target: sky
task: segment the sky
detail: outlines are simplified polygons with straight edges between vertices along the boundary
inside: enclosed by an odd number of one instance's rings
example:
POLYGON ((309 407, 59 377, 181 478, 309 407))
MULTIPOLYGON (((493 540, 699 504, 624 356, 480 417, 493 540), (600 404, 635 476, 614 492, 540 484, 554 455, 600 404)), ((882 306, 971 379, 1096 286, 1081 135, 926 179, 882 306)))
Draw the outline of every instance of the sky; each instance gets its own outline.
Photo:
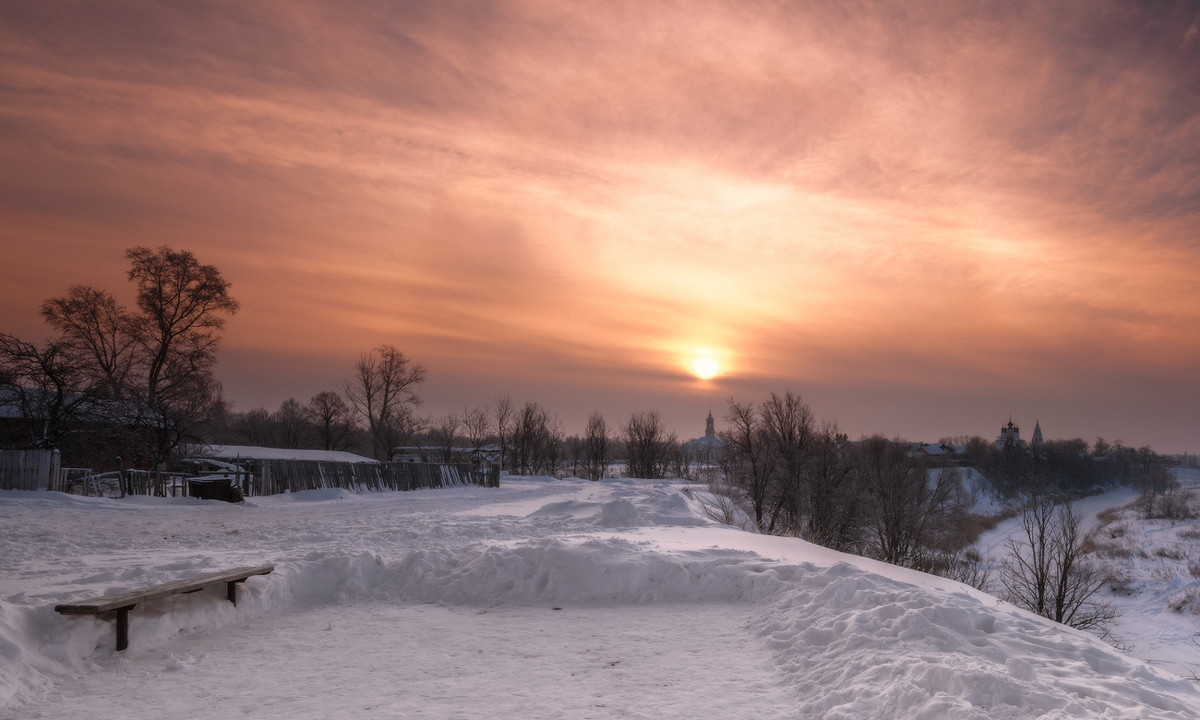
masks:
POLYGON ((509 397, 541 403, 575 433, 594 409, 616 427, 634 413, 655 409, 682 439, 700 435, 710 407, 719 427, 728 405, 791 390, 851 436, 878 433, 922 441, 963 434, 994 437, 1011 416, 1027 437, 1038 420, 1047 438, 1102 437, 1173 453, 1200 448, 1200 2, 605 2, 158 2, 62 2, 0 3, 0 330, 31 339, 47 336, 39 304, 78 283, 104 287, 132 304, 123 250, 136 245, 186 248, 225 274, 242 309, 228 322, 217 374, 236 409, 267 408, 341 386, 361 352, 388 342, 428 368, 422 412, 435 416, 509 397), (714 378, 696 377, 699 357, 717 366, 714 378))

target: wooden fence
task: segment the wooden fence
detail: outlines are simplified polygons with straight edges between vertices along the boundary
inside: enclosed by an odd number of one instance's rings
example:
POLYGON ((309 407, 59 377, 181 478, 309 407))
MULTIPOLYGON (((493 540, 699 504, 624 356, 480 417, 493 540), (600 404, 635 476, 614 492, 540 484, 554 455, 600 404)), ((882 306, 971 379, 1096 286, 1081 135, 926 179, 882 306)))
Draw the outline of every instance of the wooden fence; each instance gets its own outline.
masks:
POLYGON ((60 455, 58 450, 9 450, 0 452, 0 490, 44 490, 51 489, 59 474, 60 455))
POLYGON ((269 460, 243 461, 243 470, 200 476, 162 471, 127 470, 93 474, 88 469, 60 468, 58 451, 0 451, 0 489, 33 490, 56 490, 77 494, 115 497, 125 494, 163 496, 187 496, 191 490, 190 480, 218 479, 240 489, 245 497, 309 490, 342 488, 355 492, 402 491, 472 485, 490 487, 499 487, 499 467, 493 464, 476 467, 470 464, 454 465, 409 462, 361 463, 302 460, 269 460))
POLYGON ((431 463, 398 462, 378 463, 352 463, 303 460, 259 460, 252 463, 248 473, 239 477, 244 495, 267 495, 317 489, 343 488, 353 491, 401 491, 470 485, 492 487, 499 487, 499 466, 492 465, 476 468, 470 465, 451 465, 431 463))

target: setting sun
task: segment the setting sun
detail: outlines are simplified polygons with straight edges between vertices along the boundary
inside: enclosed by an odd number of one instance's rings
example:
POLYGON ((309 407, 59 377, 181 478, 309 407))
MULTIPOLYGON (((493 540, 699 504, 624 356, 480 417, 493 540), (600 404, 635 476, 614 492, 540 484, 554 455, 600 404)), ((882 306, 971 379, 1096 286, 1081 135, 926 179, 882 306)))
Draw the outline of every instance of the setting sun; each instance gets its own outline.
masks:
POLYGON ((692 367, 693 372, 698 378, 707 380, 716 376, 720 372, 720 367, 716 360, 710 357, 701 357, 694 360, 692 367))

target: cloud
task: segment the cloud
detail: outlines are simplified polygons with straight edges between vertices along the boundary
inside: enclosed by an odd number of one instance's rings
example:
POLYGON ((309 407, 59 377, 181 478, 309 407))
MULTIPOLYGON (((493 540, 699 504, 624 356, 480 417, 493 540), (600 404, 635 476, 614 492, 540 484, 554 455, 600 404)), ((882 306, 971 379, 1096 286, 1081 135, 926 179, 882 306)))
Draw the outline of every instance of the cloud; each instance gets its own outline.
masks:
POLYGON ((380 342, 394 342, 432 367, 474 384, 481 364, 498 384, 606 379, 614 386, 692 396, 684 365, 697 348, 717 349, 738 387, 902 385, 913 392, 1025 384, 1078 398, 1086 382, 1137 387, 1149 376, 1192 380, 1198 308, 1194 228, 1200 224, 1200 106, 1195 17, 1174 9, 1083 1, 1071 3, 735 3, 683 4, 534 2, 284 3, 22 5, 5 8, 0 33, 0 231, 13 268, 0 303, 33 318, 41 298, 74 281, 118 285, 122 247, 165 242, 191 248, 228 274, 243 307, 226 341, 240 373, 267 372, 255 358, 283 348, 319 368, 380 342))

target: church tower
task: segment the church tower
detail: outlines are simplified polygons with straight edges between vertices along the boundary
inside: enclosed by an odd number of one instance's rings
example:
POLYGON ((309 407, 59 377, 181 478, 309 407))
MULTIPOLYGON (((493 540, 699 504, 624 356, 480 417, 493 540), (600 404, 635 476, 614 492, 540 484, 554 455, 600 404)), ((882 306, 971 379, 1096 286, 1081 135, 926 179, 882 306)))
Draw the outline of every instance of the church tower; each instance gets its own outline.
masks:
POLYGON ((1021 441, 1019 433, 1019 428, 1015 425, 1010 417, 1008 423, 1000 429, 999 445, 1020 445, 1021 441))
POLYGON ((1031 445, 1040 446, 1043 444, 1043 437, 1040 425, 1040 421, 1035 421, 1035 428, 1034 428, 1031 440, 1031 445))
POLYGON ((715 433, 714 420, 710 410, 706 420, 705 434, 704 438, 715 438, 715 433))

